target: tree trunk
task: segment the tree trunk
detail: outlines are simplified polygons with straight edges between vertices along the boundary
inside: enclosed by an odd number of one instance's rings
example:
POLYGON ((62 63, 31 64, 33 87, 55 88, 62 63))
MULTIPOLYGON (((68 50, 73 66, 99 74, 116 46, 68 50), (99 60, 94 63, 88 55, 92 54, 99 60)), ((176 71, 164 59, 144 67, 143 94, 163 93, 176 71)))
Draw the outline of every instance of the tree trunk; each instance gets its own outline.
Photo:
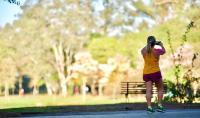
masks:
POLYGON ((117 85, 113 85, 113 91, 112 96, 115 100, 117 91, 118 86, 117 85))
POLYGON ((33 95, 37 95, 39 92, 36 85, 34 85, 33 91, 33 95))
POLYGON ((93 81, 92 85, 91 86, 91 91, 92 95, 96 95, 96 88, 95 90, 96 85, 96 81, 93 81))
POLYGON ((62 96, 66 97, 67 95, 67 87, 65 86, 67 86, 64 73, 59 72, 60 84, 61 88, 61 92, 62 96))
POLYGON ((7 82, 5 82, 4 88, 5 86, 4 95, 4 96, 8 96, 9 94, 9 87, 7 82))
POLYGON ((17 70, 17 75, 18 73, 17 77, 19 84, 18 82, 19 90, 18 95, 22 94, 20 92, 20 90, 24 89, 22 87, 22 79, 23 79, 21 67, 20 69, 19 65, 16 66, 17 70))
POLYGON ((86 97, 86 77, 82 77, 82 88, 81 86, 82 90, 82 100, 85 101, 86 97))
POLYGON ((103 95, 103 85, 100 83, 99 82, 98 89, 98 95, 101 96, 103 95))
POLYGON ((63 43, 59 43, 59 44, 58 48, 56 45, 53 45, 54 55, 55 53, 56 64, 55 66, 57 70, 59 77, 61 90, 61 94, 64 96, 68 95, 67 94, 67 86, 66 88, 67 82, 65 76, 65 69, 64 54, 62 44, 63 43))
POLYGON ((67 95, 67 88, 66 83, 61 81, 60 83, 62 91, 60 92, 62 92, 62 96, 66 97, 67 95))
POLYGON ((51 96, 53 93, 50 83, 46 82, 45 82, 47 90, 48 95, 51 96))

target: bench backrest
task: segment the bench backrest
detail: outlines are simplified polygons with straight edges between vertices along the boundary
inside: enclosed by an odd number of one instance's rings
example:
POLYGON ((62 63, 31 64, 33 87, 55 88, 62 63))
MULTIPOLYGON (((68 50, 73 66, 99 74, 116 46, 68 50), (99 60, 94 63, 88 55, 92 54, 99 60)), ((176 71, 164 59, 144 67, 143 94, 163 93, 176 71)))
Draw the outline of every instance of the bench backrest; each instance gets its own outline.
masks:
MULTIPOLYGON (((121 82, 121 94, 126 94, 124 95, 129 94, 145 94, 146 92, 146 87, 145 82, 121 82)), ((152 89, 152 93, 154 94, 157 93, 157 88, 156 90, 155 83, 152 89)), ((164 92, 166 92, 167 88, 166 83, 164 83, 164 92)))

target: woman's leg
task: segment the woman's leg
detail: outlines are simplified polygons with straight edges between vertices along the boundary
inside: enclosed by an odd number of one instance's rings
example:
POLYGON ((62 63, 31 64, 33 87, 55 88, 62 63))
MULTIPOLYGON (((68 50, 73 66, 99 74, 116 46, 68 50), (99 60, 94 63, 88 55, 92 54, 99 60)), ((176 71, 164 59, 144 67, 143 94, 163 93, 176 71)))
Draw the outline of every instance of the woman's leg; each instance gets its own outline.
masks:
POLYGON ((152 81, 148 81, 147 83, 146 81, 146 98, 148 107, 151 106, 152 90, 152 81))
POLYGON ((163 97, 163 81, 161 77, 160 80, 156 82, 155 83, 157 88, 158 94, 157 93, 158 100, 158 104, 161 104, 163 97))

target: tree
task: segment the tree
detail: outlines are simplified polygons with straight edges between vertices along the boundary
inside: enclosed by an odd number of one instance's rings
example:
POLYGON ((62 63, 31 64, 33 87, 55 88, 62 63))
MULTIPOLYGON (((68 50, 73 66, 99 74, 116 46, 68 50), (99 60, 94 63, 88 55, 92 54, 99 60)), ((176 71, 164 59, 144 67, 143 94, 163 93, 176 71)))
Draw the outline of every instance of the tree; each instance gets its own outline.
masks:
POLYGON ((54 44, 52 46, 54 51, 56 63, 54 64, 57 69, 58 74, 60 79, 60 83, 63 89, 62 90, 62 95, 66 95, 67 90, 66 89, 66 85, 69 81, 67 75, 68 77, 67 69, 72 63, 72 57, 75 52, 73 51, 77 51, 83 48, 83 46, 87 43, 87 39, 89 39, 90 33, 92 31, 93 23, 91 13, 91 3, 88 1, 67 1, 63 3, 59 1, 54 1, 54 5, 53 6, 49 6, 48 11, 49 9, 49 16, 47 19, 48 24, 51 31, 52 31, 50 35, 53 36, 50 38, 54 38, 54 42, 58 42, 58 45, 54 44), (68 3, 68 7, 64 6, 68 3), (66 11, 62 11, 63 8, 66 11), (54 32, 54 31, 58 31, 59 32, 54 32))
POLYGON ((20 5, 20 1, 16 0, 3 0, 6 1, 12 4, 20 5))
POLYGON ((1 84, 4 84, 1 86, 4 86, 4 95, 7 96, 9 95, 9 91, 11 87, 14 91, 14 85, 16 81, 16 68, 14 60, 13 61, 12 57, 4 57, 0 62, 0 70, 1 80, 1 84))
POLYGON ((117 92, 118 89, 119 91, 120 82, 122 82, 122 81, 127 79, 128 75, 127 71, 128 73, 128 71, 131 67, 130 68, 130 63, 129 59, 122 55, 118 55, 120 54, 117 55, 112 58, 108 59, 108 64, 113 66, 114 68, 112 72, 110 73, 109 78, 109 82, 112 87, 112 94, 115 99, 117 92))
POLYGON ((47 70, 42 69, 49 69, 53 67, 58 73, 60 80, 60 85, 62 89, 61 93, 65 96, 67 93, 66 89, 67 75, 67 67, 73 62, 72 57, 75 51, 82 49, 85 44, 86 46, 87 40, 89 38, 92 27, 91 10, 90 1, 58 1, 56 0, 52 1, 44 0, 40 0, 37 4, 31 7, 23 7, 24 13, 19 20, 15 22, 12 28, 7 28, 11 33, 13 28, 15 31, 10 34, 10 38, 12 42, 6 38, 8 35, 4 37, 6 42, 11 43, 9 44, 17 53, 15 59, 17 62, 19 70, 22 70, 20 75, 27 74, 31 76, 34 88, 37 88, 37 83, 44 77, 47 70), (58 41, 59 45, 56 45, 58 41))
MULTIPOLYGON (((74 57, 75 58, 75 62, 71 65, 68 71, 70 73, 68 77, 72 79, 77 79, 77 82, 78 80, 80 84, 81 82, 81 92, 83 96, 83 100, 85 100, 86 94, 86 84, 90 84, 93 87, 95 87, 96 82, 99 78, 99 74, 98 73, 99 71, 98 66, 98 62, 92 58, 92 56, 89 52, 85 51, 81 51, 81 52, 76 53, 74 57)), ((94 90, 94 89, 95 88, 91 89, 94 90)), ((94 93, 94 91, 91 92, 94 93)))
MULTIPOLYGON (((131 31, 133 31, 132 27, 131 29, 133 22, 134 24, 134 18, 137 14, 137 13, 134 9, 134 5, 133 7, 134 1, 130 0, 125 1, 117 0, 104 0, 103 3, 104 9, 102 11, 98 11, 100 12, 100 16, 97 16, 97 18, 100 17, 99 19, 103 20, 103 24, 99 26, 100 30, 103 34, 104 35, 106 35, 110 33, 113 33, 113 31, 118 32, 117 36, 124 32, 131 31)), ((98 19, 97 22, 100 22, 98 19)), ((117 35, 115 34, 110 34, 113 35, 117 35)))

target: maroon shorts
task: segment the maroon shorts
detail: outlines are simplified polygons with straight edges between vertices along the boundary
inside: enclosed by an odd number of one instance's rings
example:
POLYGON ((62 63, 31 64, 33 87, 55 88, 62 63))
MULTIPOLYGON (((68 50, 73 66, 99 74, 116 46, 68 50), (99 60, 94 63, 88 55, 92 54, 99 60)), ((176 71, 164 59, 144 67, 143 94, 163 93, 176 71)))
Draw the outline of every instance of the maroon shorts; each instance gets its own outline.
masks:
POLYGON ((143 80, 146 82, 151 81, 156 83, 160 81, 162 78, 161 72, 159 71, 154 73, 148 74, 144 74, 143 76, 143 80))

